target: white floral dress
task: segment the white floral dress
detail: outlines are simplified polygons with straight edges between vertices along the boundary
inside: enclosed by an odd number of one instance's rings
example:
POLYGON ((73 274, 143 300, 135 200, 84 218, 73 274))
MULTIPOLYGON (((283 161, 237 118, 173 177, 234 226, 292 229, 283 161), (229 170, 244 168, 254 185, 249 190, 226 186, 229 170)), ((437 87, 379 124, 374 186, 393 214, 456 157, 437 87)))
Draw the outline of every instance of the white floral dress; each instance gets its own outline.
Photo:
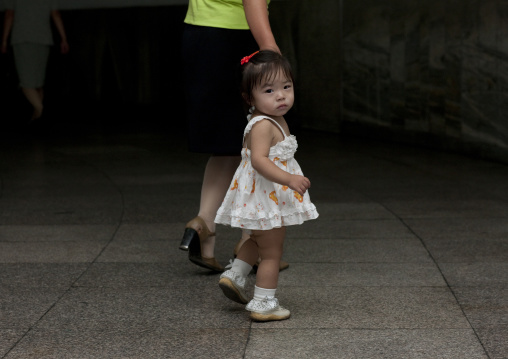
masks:
MULTIPOLYGON (((311 203, 308 191, 303 196, 287 187, 268 180, 261 176, 251 165, 250 150, 244 147, 242 151, 242 161, 235 173, 229 189, 221 206, 218 211, 215 219, 216 223, 252 230, 267 230, 284 226, 301 224, 305 221, 318 218, 318 213, 315 206, 311 203)), ((257 116, 250 120, 244 132, 244 138, 250 131, 253 125, 261 120, 268 119, 277 125, 284 135, 284 139, 270 148, 268 157, 278 167, 287 172, 298 175, 303 175, 300 166, 294 158, 298 145, 294 135, 287 136, 281 126, 271 118, 264 116, 257 116)))

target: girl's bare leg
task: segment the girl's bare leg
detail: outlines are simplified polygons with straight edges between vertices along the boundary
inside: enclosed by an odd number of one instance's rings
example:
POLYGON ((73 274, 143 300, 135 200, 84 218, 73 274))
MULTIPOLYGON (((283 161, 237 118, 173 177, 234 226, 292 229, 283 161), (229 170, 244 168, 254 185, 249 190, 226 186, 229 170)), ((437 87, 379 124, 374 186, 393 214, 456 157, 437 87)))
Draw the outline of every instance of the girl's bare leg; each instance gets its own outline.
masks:
MULTIPOLYGON (((217 211, 222 203, 231 182, 233 176, 240 162, 241 156, 211 156, 206 166, 202 185, 199 215, 205 222, 211 232, 215 232, 216 225, 214 221, 217 211)), ((215 237, 210 237, 201 243, 202 256, 210 258, 214 257, 215 237)))
MULTIPOLYGON (((258 267, 256 279, 256 286, 261 288, 272 289, 278 288, 279 266, 283 251, 283 247, 286 231, 285 227, 265 231, 254 231, 251 235, 251 240, 257 242, 258 253, 261 261, 258 267)), ((250 242, 248 240, 244 245, 244 246, 250 242)), ((242 253, 243 245, 239 253, 242 253)))

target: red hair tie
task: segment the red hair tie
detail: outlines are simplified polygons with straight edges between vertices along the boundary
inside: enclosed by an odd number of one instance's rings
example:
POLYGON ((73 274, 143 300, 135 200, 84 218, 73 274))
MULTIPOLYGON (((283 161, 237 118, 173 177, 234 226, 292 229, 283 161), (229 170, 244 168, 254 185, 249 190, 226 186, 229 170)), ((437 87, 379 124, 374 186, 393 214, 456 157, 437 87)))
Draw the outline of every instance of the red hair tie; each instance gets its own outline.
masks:
POLYGON ((260 52, 258 51, 255 52, 250 55, 246 56, 245 57, 241 59, 241 65, 243 65, 249 62, 249 61, 252 57, 258 53, 260 52))

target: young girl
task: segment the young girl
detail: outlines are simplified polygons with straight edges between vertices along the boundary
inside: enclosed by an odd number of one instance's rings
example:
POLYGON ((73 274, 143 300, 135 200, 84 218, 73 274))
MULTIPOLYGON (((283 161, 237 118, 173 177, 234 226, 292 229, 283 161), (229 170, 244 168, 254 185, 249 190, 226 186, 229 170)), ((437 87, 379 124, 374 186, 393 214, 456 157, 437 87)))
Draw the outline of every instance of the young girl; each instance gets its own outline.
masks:
POLYGON ((236 172, 222 205, 218 211, 214 222, 251 230, 250 239, 242 245, 231 268, 221 275, 219 285, 229 299, 244 304, 248 302, 244 287, 246 278, 257 260, 261 259, 258 267, 253 299, 247 304, 246 309, 251 312, 250 318, 257 321, 283 320, 289 318, 291 312, 279 305, 275 297, 286 226, 299 224, 318 217, 315 206, 311 203, 307 190, 311 184, 308 178, 304 177, 299 165, 294 158, 297 147, 296 137, 289 135, 288 126, 283 116, 289 111, 294 101, 293 78, 289 62, 280 54, 269 50, 257 52, 242 59, 242 96, 251 109, 251 115, 248 116, 249 122, 244 132, 244 143, 242 151, 242 160, 236 172))

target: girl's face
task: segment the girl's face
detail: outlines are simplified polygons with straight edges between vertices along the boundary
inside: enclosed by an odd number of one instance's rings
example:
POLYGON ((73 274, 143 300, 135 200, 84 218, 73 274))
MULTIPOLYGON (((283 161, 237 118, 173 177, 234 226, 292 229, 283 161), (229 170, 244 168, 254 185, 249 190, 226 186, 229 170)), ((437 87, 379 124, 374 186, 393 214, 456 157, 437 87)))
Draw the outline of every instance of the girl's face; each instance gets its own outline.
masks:
POLYGON ((279 117, 285 115, 293 105, 294 101, 294 92, 292 80, 286 78, 281 71, 277 75, 263 80, 258 87, 253 88, 251 105, 255 107, 257 112, 272 117, 279 117))

